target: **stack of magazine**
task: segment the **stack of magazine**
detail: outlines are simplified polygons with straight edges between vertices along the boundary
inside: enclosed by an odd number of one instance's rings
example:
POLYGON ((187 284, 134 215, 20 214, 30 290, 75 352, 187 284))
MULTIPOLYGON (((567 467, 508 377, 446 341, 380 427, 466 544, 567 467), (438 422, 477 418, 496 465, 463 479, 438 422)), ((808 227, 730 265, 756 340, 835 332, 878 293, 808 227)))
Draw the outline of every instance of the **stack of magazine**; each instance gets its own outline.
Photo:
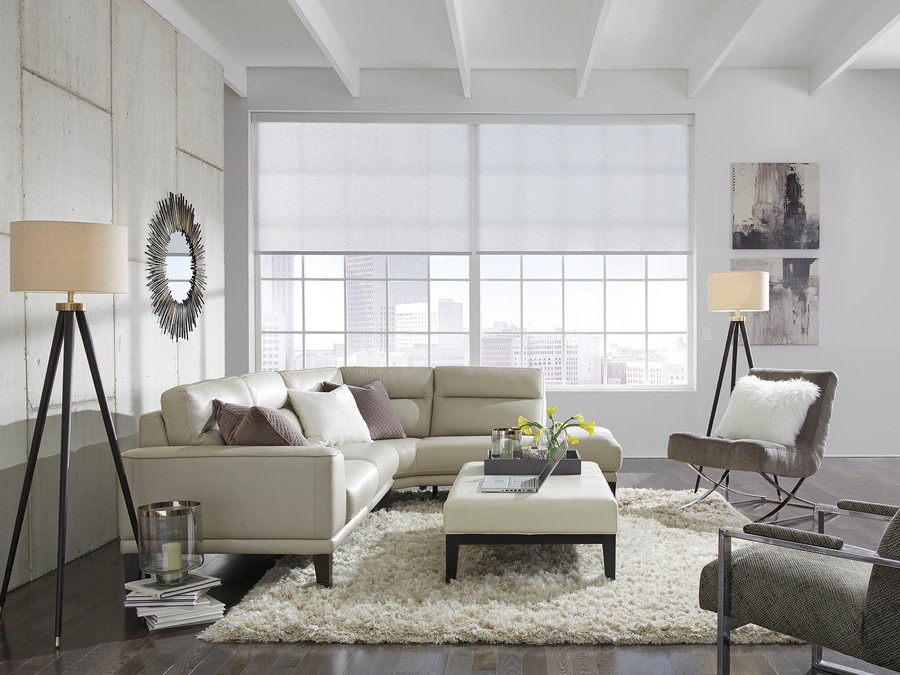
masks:
POLYGON ((209 589, 222 584, 219 578, 195 574, 190 574, 184 583, 176 585, 159 584, 154 577, 125 583, 125 587, 128 592, 123 606, 135 608, 139 617, 143 618, 151 631, 166 628, 214 622, 223 616, 225 608, 223 603, 206 595, 209 589))

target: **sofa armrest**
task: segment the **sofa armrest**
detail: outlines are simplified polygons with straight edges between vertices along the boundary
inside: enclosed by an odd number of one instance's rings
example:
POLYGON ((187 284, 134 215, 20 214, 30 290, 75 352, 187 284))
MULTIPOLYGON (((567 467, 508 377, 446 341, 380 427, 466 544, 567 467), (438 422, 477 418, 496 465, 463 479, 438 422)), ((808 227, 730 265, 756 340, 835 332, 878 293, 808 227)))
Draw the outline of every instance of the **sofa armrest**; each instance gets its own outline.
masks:
POLYGON ((578 427, 572 427, 566 430, 569 435, 577 438, 579 442, 574 447, 579 453, 583 460, 597 463, 603 472, 617 472, 622 466, 622 450, 621 446, 608 429, 603 427, 595 427, 595 432, 592 438, 584 429, 578 427))
POLYGON ((163 416, 161 409, 141 415, 139 422, 139 442, 141 446, 165 446, 169 444, 163 416))
MULTIPOLYGON (((123 453, 123 461, 136 508, 147 503, 179 499, 200 501, 202 506, 203 534, 205 539, 305 539, 328 540, 346 524, 346 483, 343 454, 334 448, 308 446, 300 447, 244 446, 163 446, 136 448, 123 453)), ((120 498, 119 529, 123 541, 133 539, 128 517, 120 498)))

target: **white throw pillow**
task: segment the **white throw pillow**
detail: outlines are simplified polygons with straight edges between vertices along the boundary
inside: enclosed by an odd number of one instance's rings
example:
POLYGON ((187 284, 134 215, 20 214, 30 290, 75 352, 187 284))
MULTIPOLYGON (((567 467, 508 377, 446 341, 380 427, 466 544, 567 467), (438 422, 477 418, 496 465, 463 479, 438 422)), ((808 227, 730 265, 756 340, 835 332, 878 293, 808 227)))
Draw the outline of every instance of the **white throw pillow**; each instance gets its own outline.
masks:
POLYGON ((332 446, 340 444, 372 442, 368 427, 358 409, 354 398, 345 384, 329 392, 316 392, 290 389, 288 393, 291 404, 301 422, 304 434, 312 446, 332 446))
POLYGON ((748 375, 738 380, 720 424, 715 432, 718 436, 729 439, 751 439, 774 442, 784 445, 793 445, 806 417, 809 408, 819 395, 821 389, 813 383, 802 379, 771 381, 748 375))

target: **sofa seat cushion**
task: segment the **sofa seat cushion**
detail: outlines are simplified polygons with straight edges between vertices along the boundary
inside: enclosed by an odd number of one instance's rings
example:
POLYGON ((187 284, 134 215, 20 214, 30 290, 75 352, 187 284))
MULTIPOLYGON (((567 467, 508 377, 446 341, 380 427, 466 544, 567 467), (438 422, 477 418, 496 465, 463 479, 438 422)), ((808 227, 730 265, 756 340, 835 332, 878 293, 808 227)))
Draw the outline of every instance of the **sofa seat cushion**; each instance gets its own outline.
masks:
POLYGON ((490 436, 445 436, 420 439, 417 444, 415 460, 405 473, 411 475, 431 475, 453 473, 457 473, 465 463, 473 461, 483 461, 490 447, 490 436))
POLYGON ((399 455, 397 449, 391 445, 389 441, 376 441, 374 442, 345 444, 334 446, 344 454, 345 460, 365 461, 374 465, 378 471, 379 487, 391 481, 398 470, 399 464, 399 455))
POLYGON ((361 460, 344 460, 346 487, 346 520, 348 521, 360 511, 376 495, 383 484, 380 482, 378 470, 372 462, 361 460))

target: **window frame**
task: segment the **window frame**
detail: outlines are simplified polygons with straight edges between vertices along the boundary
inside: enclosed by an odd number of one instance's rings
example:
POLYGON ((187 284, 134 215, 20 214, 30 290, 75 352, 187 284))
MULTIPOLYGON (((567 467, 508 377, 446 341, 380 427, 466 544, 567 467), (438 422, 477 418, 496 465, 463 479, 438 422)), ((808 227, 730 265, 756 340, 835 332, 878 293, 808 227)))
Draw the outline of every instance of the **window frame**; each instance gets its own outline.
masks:
MULTIPOLYGON (((693 115, 564 115, 518 114, 504 115, 436 113, 412 114, 392 113, 252 112, 249 143, 250 189, 251 295, 253 299, 251 337, 256 370, 262 367, 263 334, 291 334, 305 336, 305 324, 302 331, 263 331, 262 326, 261 282, 273 279, 261 276, 261 256, 268 255, 375 255, 381 256, 444 255, 467 257, 469 261, 468 279, 426 278, 430 316, 431 281, 466 281, 469 287, 469 331, 448 333, 468 335, 469 364, 475 366, 481 363, 481 281, 480 266, 481 256, 506 254, 494 251, 482 252, 472 250, 467 253, 434 251, 412 252, 319 251, 315 252, 258 250, 258 203, 256 155, 256 122, 280 122, 451 123, 471 124, 470 219, 472 248, 477 246, 478 199, 477 170, 477 126, 490 123, 555 124, 682 124, 689 127, 688 184, 688 207, 689 251, 512 251, 507 254, 520 256, 520 299, 523 282, 521 255, 604 255, 604 282, 604 315, 607 307, 606 255, 644 255, 644 332, 614 332, 613 334, 644 335, 644 376, 649 379, 649 335, 685 334, 687 342, 686 382, 682 384, 596 384, 574 385, 551 383, 545 385, 548 391, 648 392, 696 391, 696 229, 694 225, 694 153, 693 115), (647 256, 684 255, 687 261, 686 278, 676 280, 686 282, 686 331, 649 331, 649 281, 670 281, 647 277, 647 256)), ((355 279, 347 276, 345 261, 344 276, 328 280, 344 282, 344 331, 312 331, 311 334, 344 334, 344 363, 347 359, 347 334, 382 335, 389 353, 390 335, 411 334, 388 330, 387 320, 384 331, 347 331, 346 281, 355 279)), ((569 335, 603 335, 603 360, 606 364, 608 327, 604 316, 604 331, 578 333, 564 330, 560 333, 564 346, 569 335)), ((562 283, 561 312, 565 329, 565 269, 559 279, 547 279, 562 283)), ((431 363, 432 335, 444 335, 432 330, 429 319, 428 354, 431 363)), ((525 330, 521 325, 518 335, 543 334, 525 330)), ((390 278, 387 270, 383 280, 386 294, 390 278)), ((304 337, 303 363, 306 368, 306 346, 304 337)), ((281 281, 306 281, 302 279, 277 278, 281 281)), ((573 279, 569 281, 589 281, 593 279, 573 279)))

